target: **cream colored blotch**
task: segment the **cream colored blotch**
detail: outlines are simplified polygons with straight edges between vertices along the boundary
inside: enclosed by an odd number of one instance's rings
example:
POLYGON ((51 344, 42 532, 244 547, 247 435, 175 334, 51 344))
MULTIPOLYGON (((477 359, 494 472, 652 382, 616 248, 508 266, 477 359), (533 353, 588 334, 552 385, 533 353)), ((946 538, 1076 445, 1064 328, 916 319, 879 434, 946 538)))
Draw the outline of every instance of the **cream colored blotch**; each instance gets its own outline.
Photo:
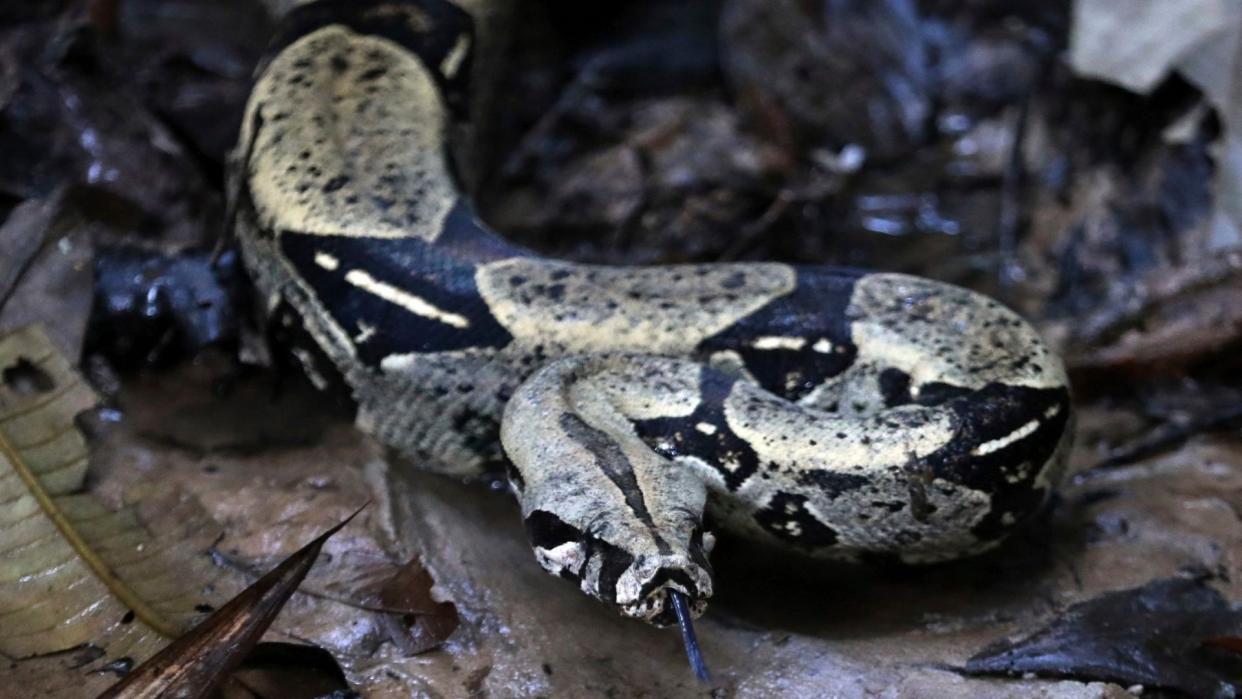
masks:
POLYGON ((482 266, 475 276, 478 288, 498 322, 516 338, 543 343, 554 343, 570 351, 666 354, 685 352, 774 299, 791 292, 797 282, 793 268, 782 264, 634 267, 613 267, 575 264, 518 257, 482 266))
POLYGON ((1067 380, 1061 360, 1050 351, 1034 329, 1013 312, 986 296, 947 284, 901 274, 878 273, 866 275, 857 282, 849 310, 856 318, 850 328, 860 362, 868 362, 880 367, 900 369, 911 376, 911 391, 915 396, 922 384, 939 381, 976 390, 992 382, 1041 389, 1065 387, 1067 380))
POLYGON ((356 34, 342 26, 329 26, 303 37, 275 57, 254 88, 243 125, 242 144, 254 139, 249 174, 250 189, 260 225, 268 230, 381 237, 417 236, 434 240, 455 200, 455 191, 446 162, 444 146, 446 116, 442 100, 429 72, 414 55, 387 39, 356 34), (253 133, 257 112, 262 126, 253 133))

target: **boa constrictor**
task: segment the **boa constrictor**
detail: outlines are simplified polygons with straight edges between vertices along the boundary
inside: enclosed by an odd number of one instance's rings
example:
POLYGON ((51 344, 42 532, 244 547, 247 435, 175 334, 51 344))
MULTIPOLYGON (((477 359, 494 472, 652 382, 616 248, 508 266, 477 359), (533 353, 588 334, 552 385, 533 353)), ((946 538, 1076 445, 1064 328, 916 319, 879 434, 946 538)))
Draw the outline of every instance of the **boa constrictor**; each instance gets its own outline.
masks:
POLYGON ((232 166, 236 231, 244 259, 269 308, 289 305, 354 393, 362 428, 405 453, 452 474, 469 475, 506 463, 538 563, 628 616, 664 626, 686 611, 701 615, 713 588, 704 522, 771 544, 815 555, 854 557, 882 553, 912 562, 941 560, 987 550, 1041 506, 1063 475, 1072 411, 1063 366, 1027 323, 997 302, 961 288, 907 275, 765 263, 629 267, 598 266, 546 259, 501 239, 479 221, 457 185, 447 144, 462 124, 482 35, 469 10, 445 0, 316 0, 288 10, 253 90, 232 166))

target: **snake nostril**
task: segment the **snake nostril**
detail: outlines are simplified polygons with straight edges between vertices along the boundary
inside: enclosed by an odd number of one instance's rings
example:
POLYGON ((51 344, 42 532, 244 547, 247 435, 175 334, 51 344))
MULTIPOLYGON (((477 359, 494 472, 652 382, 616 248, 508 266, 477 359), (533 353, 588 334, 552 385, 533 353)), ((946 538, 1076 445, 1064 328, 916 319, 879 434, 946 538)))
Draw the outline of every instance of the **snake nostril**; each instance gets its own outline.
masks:
POLYGON ((663 605, 663 598, 669 590, 680 592, 690 599, 696 601, 701 597, 702 593, 697 582, 689 571, 689 566, 679 564, 675 566, 665 566, 658 569, 646 582, 642 587, 641 594, 643 598, 651 599, 657 597, 661 599, 663 605))

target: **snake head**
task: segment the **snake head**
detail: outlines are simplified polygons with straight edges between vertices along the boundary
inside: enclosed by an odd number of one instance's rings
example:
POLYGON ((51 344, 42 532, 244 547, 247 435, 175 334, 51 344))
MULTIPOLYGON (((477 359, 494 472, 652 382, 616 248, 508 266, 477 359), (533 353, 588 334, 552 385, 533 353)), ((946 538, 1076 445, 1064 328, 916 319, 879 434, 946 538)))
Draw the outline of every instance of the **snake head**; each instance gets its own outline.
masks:
POLYGON ((528 534, 539 564, 548 572, 573 581, 587 594, 615 608, 624 616, 640 619, 657 626, 667 626, 677 623, 669 592, 676 591, 685 595, 695 618, 704 612, 712 592, 711 574, 705 549, 710 547, 710 534, 705 542, 701 529, 694 529, 682 546, 676 547, 660 538, 638 535, 632 530, 581 529, 571 525, 552 512, 540 509, 530 512, 525 519, 528 534))

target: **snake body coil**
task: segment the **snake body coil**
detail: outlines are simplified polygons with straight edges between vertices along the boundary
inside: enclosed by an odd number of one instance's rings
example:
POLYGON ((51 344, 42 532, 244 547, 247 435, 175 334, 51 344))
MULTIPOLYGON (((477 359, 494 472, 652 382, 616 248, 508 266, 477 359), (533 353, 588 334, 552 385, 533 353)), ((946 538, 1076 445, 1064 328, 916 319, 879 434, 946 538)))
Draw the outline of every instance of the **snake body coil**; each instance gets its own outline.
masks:
POLYGON ((627 615, 663 625, 674 621, 669 591, 681 592, 700 614, 712 592, 704 514, 717 526, 778 546, 818 555, 890 554, 908 561, 936 561, 988 549, 1041 505, 1062 477, 1071 414, 1065 370, 1028 324, 993 300, 959 288, 911 276, 780 264, 726 264, 620 268, 548 260, 505 242, 480 223, 454 183, 445 142, 465 103, 476 36, 471 14, 446 0, 318 0, 291 9, 253 91, 233 165, 237 236, 248 267, 269 309, 288 304, 355 393, 361 427, 399 450, 453 474, 475 474, 505 462, 539 563, 627 615))

